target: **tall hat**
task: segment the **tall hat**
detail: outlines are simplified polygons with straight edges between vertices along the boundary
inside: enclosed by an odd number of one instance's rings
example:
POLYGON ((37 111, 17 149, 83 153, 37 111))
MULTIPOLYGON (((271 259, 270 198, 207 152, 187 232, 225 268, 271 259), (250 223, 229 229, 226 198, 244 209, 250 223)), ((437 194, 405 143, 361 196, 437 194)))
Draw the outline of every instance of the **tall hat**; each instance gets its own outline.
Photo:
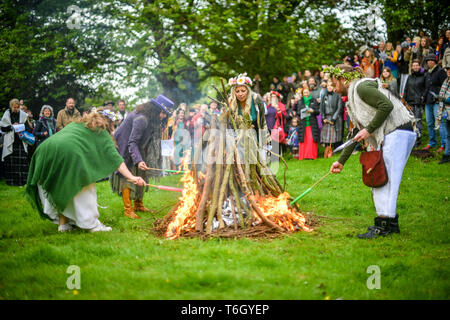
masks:
POLYGON ((161 94, 159 94, 156 99, 151 98, 151 103, 152 103, 160 108, 168 114, 171 114, 172 110, 174 106, 174 103, 169 99, 163 95, 161 94))

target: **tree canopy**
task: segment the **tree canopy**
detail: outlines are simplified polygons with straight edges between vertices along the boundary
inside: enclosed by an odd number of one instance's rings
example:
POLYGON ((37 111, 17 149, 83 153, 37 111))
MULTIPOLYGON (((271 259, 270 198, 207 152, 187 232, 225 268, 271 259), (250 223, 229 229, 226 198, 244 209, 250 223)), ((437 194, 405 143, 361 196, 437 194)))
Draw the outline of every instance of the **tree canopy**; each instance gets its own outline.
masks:
POLYGON ((258 73, 267 85, 274 76, 284 76, 300 70, 320 68, 324 64, 334 63, 363 44, 374 40, 366 22, 370 11, 355 17, 353 27, 345 28, 336 13, 351 10, 361 10, 376 6, 387 26, 387 35, 390 40, 401 40, 407 35, 423 30, 435 38, 442 32, 449 20, 449 9, 441 2, 412 0, 408 2, 396 0, 344 0, 257 0, 253 1, 225 0, 71 0, 34 0, 30 1, 0 0, 0 79, 4 88, 0 93, 1 108, 6 108, 11 98, 22 98, 37 111, 44 102, 60 109, 68 97, 74 97, 79 105, 98 103, 105 97, 117 97, 117 87, 137 87, 137 99, 147 99, 162 92, 177 103, 198 101, 205 85, 218 77, 227 78, 246 71, 251 77, 258 73))

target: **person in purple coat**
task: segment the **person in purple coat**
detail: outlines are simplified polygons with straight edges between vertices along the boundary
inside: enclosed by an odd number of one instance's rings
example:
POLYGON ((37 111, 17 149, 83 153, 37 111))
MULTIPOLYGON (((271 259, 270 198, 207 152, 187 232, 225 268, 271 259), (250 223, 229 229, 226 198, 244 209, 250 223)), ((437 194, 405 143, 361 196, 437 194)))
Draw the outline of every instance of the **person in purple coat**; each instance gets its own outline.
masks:
MULTIPOLYGON (((123 158, 128 169, 136 175, 141 176, 148 182, 148 176, 158 177, 159 172, 149 168, 159 168, 161 164, 161 148, 160 143, 163 129, 166 125, 168 115, 171 113, 174 103, 163 95, 158 95, 157 99, 152 99, 148 102, 140 105, 126 117, 114 133, 114 137, 116 141, 119 153, 123 158)), ((124 215, 133 219, 137 219, 141 218, 134 211, 148 212, 152 211, 144 206, 143 201, 144 192, 148 191, 148 187, 140 187, 131 183, 118 172, 116 171, 110 179, 112 191, 123 197, 124 209, 124 215), (134 209, 131 201, 134 200, 134 209)))

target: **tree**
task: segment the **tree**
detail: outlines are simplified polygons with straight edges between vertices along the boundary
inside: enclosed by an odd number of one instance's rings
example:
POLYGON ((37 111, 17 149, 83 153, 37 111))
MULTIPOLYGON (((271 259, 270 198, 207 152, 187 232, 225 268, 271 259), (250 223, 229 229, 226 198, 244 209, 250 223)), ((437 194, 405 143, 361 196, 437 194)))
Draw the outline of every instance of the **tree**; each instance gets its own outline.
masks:
POLYGON ((112 55, 113 42, 108 42, 107 38, 99 37, 101 30, 109 30, 109 26, 98 24, 95 20, 95 15, 102 9, 95 1, 41 0, 32 1, 0 1, 0 42, 2 46, 0 52, 0 80, 4 87, 0 94, 0 101, 2 108, 7 107, 10 99, 15 98, 24 99, 27 105, 32 107, 35 115, 43 104, 49 104, 53 106, 56 112, 63 107, 68 97, 74 97, 78 105, 82 104, 84 97, 95 92, 94 79, 101 77, 102 65, 107 64, 112 55), (76 12, 68 10, 71 5, 77 5, 76 12), (76 22, 80 22, 79 28, 76 22))

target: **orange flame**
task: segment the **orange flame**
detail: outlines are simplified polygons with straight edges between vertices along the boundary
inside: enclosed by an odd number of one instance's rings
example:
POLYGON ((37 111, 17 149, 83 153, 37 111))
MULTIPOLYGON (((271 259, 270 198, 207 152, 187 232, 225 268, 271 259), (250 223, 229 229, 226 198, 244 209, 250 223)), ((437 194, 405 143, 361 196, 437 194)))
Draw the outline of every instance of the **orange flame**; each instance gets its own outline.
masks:
MULTIPOLYGON (((291 232, 295 232, 297 226, 303 230, 309 232, 314 230, 306 225, 306 220, 304 216, 293 208, 289 206, 290 196, 286 191, 277 197, 268 196, 262 197, 261 196, 255 197, 257 203, 263 214, 276 224, 280 226, 286 230, 291 232)), ((255 213, 254 215, 258 221, 262 222, 260 218, 255 213)))
POLYGON ((189 168, 189 161, 186 161, 191 154, 188 153, 183 164, 184 170, 185 172, 181 180, 184 184, 182 195, 179 199, 180 200, 180 204, 178 208, 175 212, 175 217, 168 226, 165 236, 170 239, 177 239, 183 231, 190 231, 195 229, 196 218, 195 215, 197 209, 200 196, 197 183, 196 182, 193 173, 189 168))

